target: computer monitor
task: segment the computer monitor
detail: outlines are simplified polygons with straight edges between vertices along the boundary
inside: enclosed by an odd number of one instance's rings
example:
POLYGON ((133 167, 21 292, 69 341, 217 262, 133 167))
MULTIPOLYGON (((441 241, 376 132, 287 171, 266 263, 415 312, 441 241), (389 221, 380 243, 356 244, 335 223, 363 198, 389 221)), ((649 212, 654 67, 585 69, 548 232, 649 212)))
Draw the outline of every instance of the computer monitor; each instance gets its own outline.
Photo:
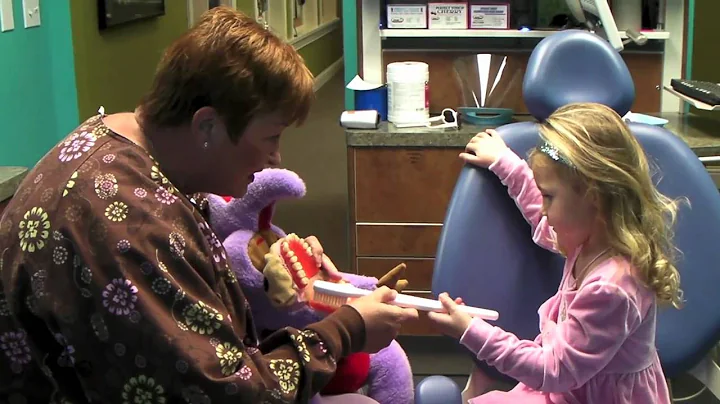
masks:
POLYGON ((618 52, 624 50, 624 44, 614 19, 609 5, 607 0, 566 0, 567 4, 573 15, 579 22, 584 24, 592 31, 606 39, 618 52), (598 25, 602 27, 604 35, 597 31, 598 25))

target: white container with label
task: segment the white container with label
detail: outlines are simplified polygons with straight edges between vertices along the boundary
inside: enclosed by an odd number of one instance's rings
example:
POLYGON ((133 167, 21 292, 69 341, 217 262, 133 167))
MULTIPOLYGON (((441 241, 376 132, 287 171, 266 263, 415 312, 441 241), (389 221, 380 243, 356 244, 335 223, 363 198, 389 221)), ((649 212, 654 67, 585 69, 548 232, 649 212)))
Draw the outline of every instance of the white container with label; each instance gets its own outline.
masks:
POLYGON ((428 29, 468 29, 468 2, 429 2, 428 7, 428 29))
POLYGON ((396 124, 419 123, 429 121, 429 67, 427 63, 419 62, 396 62, 388 64, 387 71, 388 121, 396 124))
POLYGON ((418 4, 416 5, 387 5, 387 27, 391 29, 426 29, 428 16, 427 13, 427 6, 423 4, 418 4))
POLYGON ((485 4, 481 5, 470 5, 470 29, 509 29, 510 24, 509 5, 507 4, 498 4, 496 5, 485 4))

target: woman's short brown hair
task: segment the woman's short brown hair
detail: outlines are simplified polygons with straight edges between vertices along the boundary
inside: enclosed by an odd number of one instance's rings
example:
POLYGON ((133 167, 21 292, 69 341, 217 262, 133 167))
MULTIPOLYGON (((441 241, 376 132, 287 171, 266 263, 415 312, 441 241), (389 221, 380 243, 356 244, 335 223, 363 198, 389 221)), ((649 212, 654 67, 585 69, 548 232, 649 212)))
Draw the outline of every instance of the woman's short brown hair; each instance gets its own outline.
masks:
POLYGON ((287 125, 302 123, 307 116, 314 95, 312 75, 295 49, 249 17, 229 7, 217 7, 206 12, 198 23, 167 48, 158 66, 151 89, 141 102, 140 109, 144 120, 150 125, 171 127, 189 123, 197 110, 206 106, 214 107, 224 119, 232 140, 238 140, 251 119, 259 113, 281 113, 287 125))

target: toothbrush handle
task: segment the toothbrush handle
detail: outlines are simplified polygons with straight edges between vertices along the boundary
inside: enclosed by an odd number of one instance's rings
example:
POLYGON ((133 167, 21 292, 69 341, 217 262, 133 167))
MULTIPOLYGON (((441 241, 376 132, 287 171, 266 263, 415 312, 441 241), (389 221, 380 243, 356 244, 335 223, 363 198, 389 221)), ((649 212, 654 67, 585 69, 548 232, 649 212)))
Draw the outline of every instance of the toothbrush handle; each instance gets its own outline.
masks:
MULTIPOLYGON (((413 308, 424 311, 445 312, 445 310, 440 301, 402 294, 399 294, 393 303, 398 306, 403 307, 413 308)), ((497 312, 495 311, 460 305, 457 307, 462 311, 471 316, 480 318, 491 321, 497 320, 499 316, 497 312)))

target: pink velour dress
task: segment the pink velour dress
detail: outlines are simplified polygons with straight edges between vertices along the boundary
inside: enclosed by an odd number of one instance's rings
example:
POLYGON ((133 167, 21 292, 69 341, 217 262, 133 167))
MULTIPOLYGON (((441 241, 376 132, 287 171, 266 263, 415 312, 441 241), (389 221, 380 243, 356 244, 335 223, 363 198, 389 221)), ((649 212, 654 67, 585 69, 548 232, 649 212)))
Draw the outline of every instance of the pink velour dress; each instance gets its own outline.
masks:
MULTIPOLYGON (((670 404, 669 393, 655 346, 656 314, 656 301, 653 292, 633 276, 634 267, 624 258, 614 257, 599 263, 577 288, 571 270, 580 250, 568 254, 559 291, 539 308, 540 333, 533 341, 521 340, 514 335, 479 319, 474 319, 461 338, 461 343, 490 365, 520 382, 511 392, 491 392, 470 400, 470 404, 514 403, 543 404, 670 404)), ((509 150, 489 167, 507 187, 510 194, 533 229, 533 240, 541 246, 555 251, 553 242, 555 235, 542 213, 542 197, 529 166, 513 152, 509 150)))

